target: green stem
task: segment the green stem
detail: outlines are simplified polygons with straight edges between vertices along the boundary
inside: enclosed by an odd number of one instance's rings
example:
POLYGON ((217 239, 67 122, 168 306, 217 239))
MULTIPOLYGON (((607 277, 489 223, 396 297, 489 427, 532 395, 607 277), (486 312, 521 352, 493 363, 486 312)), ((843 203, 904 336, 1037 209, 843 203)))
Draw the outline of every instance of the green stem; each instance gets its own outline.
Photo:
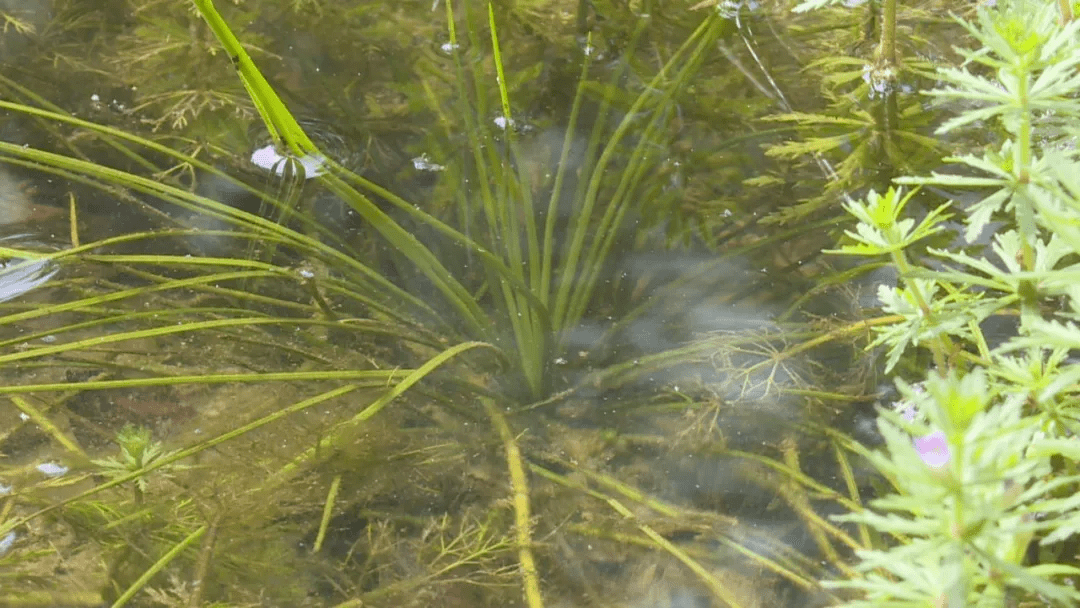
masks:
POLYGON ((892 144, 893 132, 898 128, 899 118, 896 81, 898 70, 896 52, 897 0, 886 0, 883 7, 880 40, 876 53, 874 69, 885 85, 874 105, 873 113, 880 140, 880 150, 881 160, 876 179, 878 188, 887 188, 894 175, 891 157, 895 148, 892 144))
MULTIPOLYGON (((1014 75, 1017 82, 1017 108, 1018 127, 1016 133, 1016 143, 1013 150, 1013 159, 1016 188, 1013 199, 1021 245, 1021 263, 1024 272, 1034 272, 1036 263, 1033 244, 1038 236, 1035 217, 1035 210, 1030 191, 1032 156, 1032 116, 1033 110, 1030 103, 1031 71, 1031 60, 1025 57, 1023 64, 1015 67, 1014 75)), ((1040 318, 1035 281, 1027 279, 1020 282, 1018 292, 1021 302, 1021 324, 1040 318)))
MULTIPOLYGON (((912 271, 912 266, 907 260, 902 250, 891 252, 892 261, 914 297, 919 308, 928 324, 933 324, 934 316, 925 296, 919 288, 917 283, 908 279, 912 271)), ((951 341, 944 333, 930 345, 935 365, 942 370, 947 369, 948 363, 945 353, 951 353, 955 350, 951 341)))
POLYGON ((895 48, 896 32, 896 0, 886 0, 883 9, 883 14, 881 34, 879 50, 879 58, 889 66, 896 66, 896 52, 895 48))

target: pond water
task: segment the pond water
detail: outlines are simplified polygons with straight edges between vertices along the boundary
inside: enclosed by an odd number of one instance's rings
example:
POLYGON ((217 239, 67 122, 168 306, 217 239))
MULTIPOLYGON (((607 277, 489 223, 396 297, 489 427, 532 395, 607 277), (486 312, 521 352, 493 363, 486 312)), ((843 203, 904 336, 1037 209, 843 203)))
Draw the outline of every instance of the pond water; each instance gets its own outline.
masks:
MULTIPOLYGON (((217 7, 318 151, 275 146, 233 64, 203 20, 186 3, 43 1, 0 4, 14 26, 0 34, 0 246, 9 260, 0 273, 0 604, 24 606, 624 606, 641 608, 823 606, 839 601, 819 580, 844 576, 854 549, 870 541, 828 518, 856 506, 874 481, 851 451, 852 436, 872 444, 878 368, 863 318, 875 283, 820 253, 840 238, 843 193, 867 187, 882 175, 877 165, 840 185, 816 162, 765 153, 800 133, 766 117, 823 107, 817 87, 798 70, 838 51, 836 15, 795 18, 779 5, 692 9, 694 3, 524 2, 486 3, 398 2, 220 2, 217 7)), ((843 30, 844 41, 860 42, 863 32, 843 30)))

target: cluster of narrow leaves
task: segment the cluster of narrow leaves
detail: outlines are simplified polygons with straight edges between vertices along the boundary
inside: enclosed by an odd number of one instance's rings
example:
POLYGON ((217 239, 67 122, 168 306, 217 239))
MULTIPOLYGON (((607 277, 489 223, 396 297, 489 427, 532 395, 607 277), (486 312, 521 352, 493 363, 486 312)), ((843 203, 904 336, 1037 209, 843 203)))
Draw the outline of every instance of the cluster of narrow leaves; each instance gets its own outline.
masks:
POLYGON ((892 492, 873 500, 870 510, 846 516, 883 534, 877 547, 860 553, 859 576, 832 585, 862 592, 848 606, 1003 606, 1037 598, 1041 605, 1075 606, 1080 594, 1072 581, 1080 572, 1075 555, 1061 543, 1076 531, 1080 515, 1076 449, 1078 363, 1069 356, 1080 347, 1080 332, 1075 324, 1080 307, 1076 286, 1080 200, 1074 177, 1080 169, 1070 122, 1080 116, 1080 105, 1069 93, 1080 81, 1080 25, 1051 1, 1017 0, 980 7, 974 21, 961 23, 982 48, 961 52, 968 64, 939 72, 946 87, 932 94, 964 103, 962 112, 939 128, 940 133, 992 123, 1003 136, 997 149, 947 159, 962 170, 899 182, 981 190, 982 198, 962 211, 966 239, 974 242, 994 220, 1005 226, 982 251, 929 250, 935 260, 921 261, 908 254, 915 243, 945 228, 945 205, 932 210, 917 222, 901 214, 912 195, 896 188, 847 205, 859 224, 839 253, 863 256, 887 256, 899 272, 900 284, 879 287, 881 306, 901 320, 878 328, 877 344, 888 348, 887 368, 930 351, 933 364, 918 384, 899 383, 904 399, 881 415, 880 427, 886 450, 867 455, 892 486, 892 492), (1015 320, 1016 334, 998 344, 988 343, 983 324, 993 316, 1015 320))

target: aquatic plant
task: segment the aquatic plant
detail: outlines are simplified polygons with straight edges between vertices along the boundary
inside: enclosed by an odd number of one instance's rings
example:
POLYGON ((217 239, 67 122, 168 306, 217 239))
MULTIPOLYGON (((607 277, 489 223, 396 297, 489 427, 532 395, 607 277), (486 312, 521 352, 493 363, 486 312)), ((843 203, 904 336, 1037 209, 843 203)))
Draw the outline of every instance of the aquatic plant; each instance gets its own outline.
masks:
MULTIPOLYGON (((657 135, 671 115, 673 100, 690 79, 723 21, 715 16, 706 19, 625 109, 610 135, 606 133, 618 71, 604 91, 589 134, 574 198, 561 201, 571 165, 567 160, 575 146, 580 110, 584 101, 590 60, 587 52, 560 150, 550 180, 548 201, 533 202, 535 186, 519 156, 518 129, 501 60, 493 11, 491 15, 491 42, 500 110, 493 125, 484 74, 467 71, 456 29, 452 3, 447 3, 448 47, 453 58, 462 124, 442 116, 443 127, 464 129, 471 164, 451 168, 448 182, 462 184, 455 195, 457 228, 331 161, 319 181, 341 199, 414 266, 415 272, 437 292, 454 317, 425 305, 426 312, 435 314, 443 327, 458 327, 471 338, 502 345, 514 384, 522 378, 531 398, 539 398, 551 392, 551 362, 563 355, 565 335, 581 323, 615 240, 624 238, 622 227, 639 199, 642 179, 652 160, 657 135), (483 281, 474 287, 467 286, 468 276, 445 264, 431 248, 375 204, 368 195, 377 195, 463 252, 458 263, 480 265, 483 281), (639 116, 646 118, 613 181, 607 171, 639 116)), ((327 157, 304 132, 254 66, 244 49, 207 4, 201 7, 233 60, 277 146, 295 157, 327 157)), ((481 48, 477 27, 469 27, 469 47, 481 48)))
POLYGON ((804 67, 809 82, 821 84, 812 107, 792 107, 783 91, 775 93, 785 111, 769 118, 792 126, 800 137, 768 145, 769 156, 798 162, 806 173, 800 204, 784 206, 768 219, 784 224, 819 215, 852 192, 860 192, 869 187, 884 190, 895 175, 917 173, 935 166, 945 151, 945 142, 929 134, 936 110, 923 102, 920 92, 933 84, 935 62, 931 57, 945 52, 934 47, 936 43, 915 32, 918 23, 936 20, 933 6, 915 6, 891 0, 854 7, 822 7, 838 3, 809 1, 797 5, 796 13, 818 8, 820 34, 801 42, 830 49, 804 67))
POLYGON ((938 128, 941 133, 990 127, 1001 138, 993 146, 948 157, 950 171, 899 179, 900 184, 976 191, 979 197, 967 204, 945 202, 917 221, 903 213, 913 193, 896 188, 849 203, 846 208, 860 222, 839 254, 888 257, 900 276, 900 285, 880 285, 878 293, 885 311, 898 316, 895 322, 875 328, 877 344, 887 349, 889 369, 917 353, 926 377, 913 379, 915 366, 904 368, 909 380, 921 380, 920 388, 898 381, 903 398, 895 411, 883 410, 880 425, 886 450, 867 454, 892 488, 870 502, 870 509, 840 518, 866 525, 879 534, 873 549, 859 551, 858 576, 831 585, 860 592, 845 606, 940 606, 1075 605, 1080 598, 1074 579, 1080 572, 1071 538, 1078 522, 1076 426, 1076 381, 1080 372, 1072 355, 1080 345, 1075 325, 1078 240, 1075 227, 1080 220, 1074 122, 1080 113, 1073 91, 1080 82, 1079 25, 1065 4, 1030 0, 1017 0, 979 6, 973 19, 958 21, 981 47, 959 50, 965 65, 939 69, 942 85, 930 94, 953 105, 956 115, 938 128), (968 243, 991 234, 987 248, 974 252, 930 248, 931 258, 911 254, 916 242, 944 228, 949 212, 959 217, 968 243), (1015 320, 1015 332, 995 339, 987 333, 994 318, 1015 320))

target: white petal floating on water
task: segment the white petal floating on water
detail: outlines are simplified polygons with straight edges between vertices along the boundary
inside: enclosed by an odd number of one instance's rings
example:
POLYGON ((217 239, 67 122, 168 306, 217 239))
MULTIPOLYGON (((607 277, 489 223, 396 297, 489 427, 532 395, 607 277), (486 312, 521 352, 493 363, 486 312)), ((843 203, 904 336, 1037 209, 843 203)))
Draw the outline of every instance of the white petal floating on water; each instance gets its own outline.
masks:
POLYGON ((69 470, 69 468, 56 463, 49 462, 38 465, 36 469, 48 477, 58 477, 66 474, 69 470))
POLYGON ((19 296, 43 284, 56 274, 59 268, 53 263, 46 260, 12 260, 3 264, 0 268, 0 303, 19 296))
POLYGON ((320 156, 312 155, 306 155, 302 157, 291 157, 280 155, 273 145, 268 145, 254 151, 250 159, 253 164, 261 168, 274 173, 279 176, 283 176, 286 169, 286 161, 291 159, 299 163, 304 170, 305 179, 310 179, 325 173, 326 158, 320 156))
POLYGON ((5 555, 10 549, 14 543, 17 538, 17 534, 13 531, 6 534, 3 538, 0 538, 0 556, 5 555))

